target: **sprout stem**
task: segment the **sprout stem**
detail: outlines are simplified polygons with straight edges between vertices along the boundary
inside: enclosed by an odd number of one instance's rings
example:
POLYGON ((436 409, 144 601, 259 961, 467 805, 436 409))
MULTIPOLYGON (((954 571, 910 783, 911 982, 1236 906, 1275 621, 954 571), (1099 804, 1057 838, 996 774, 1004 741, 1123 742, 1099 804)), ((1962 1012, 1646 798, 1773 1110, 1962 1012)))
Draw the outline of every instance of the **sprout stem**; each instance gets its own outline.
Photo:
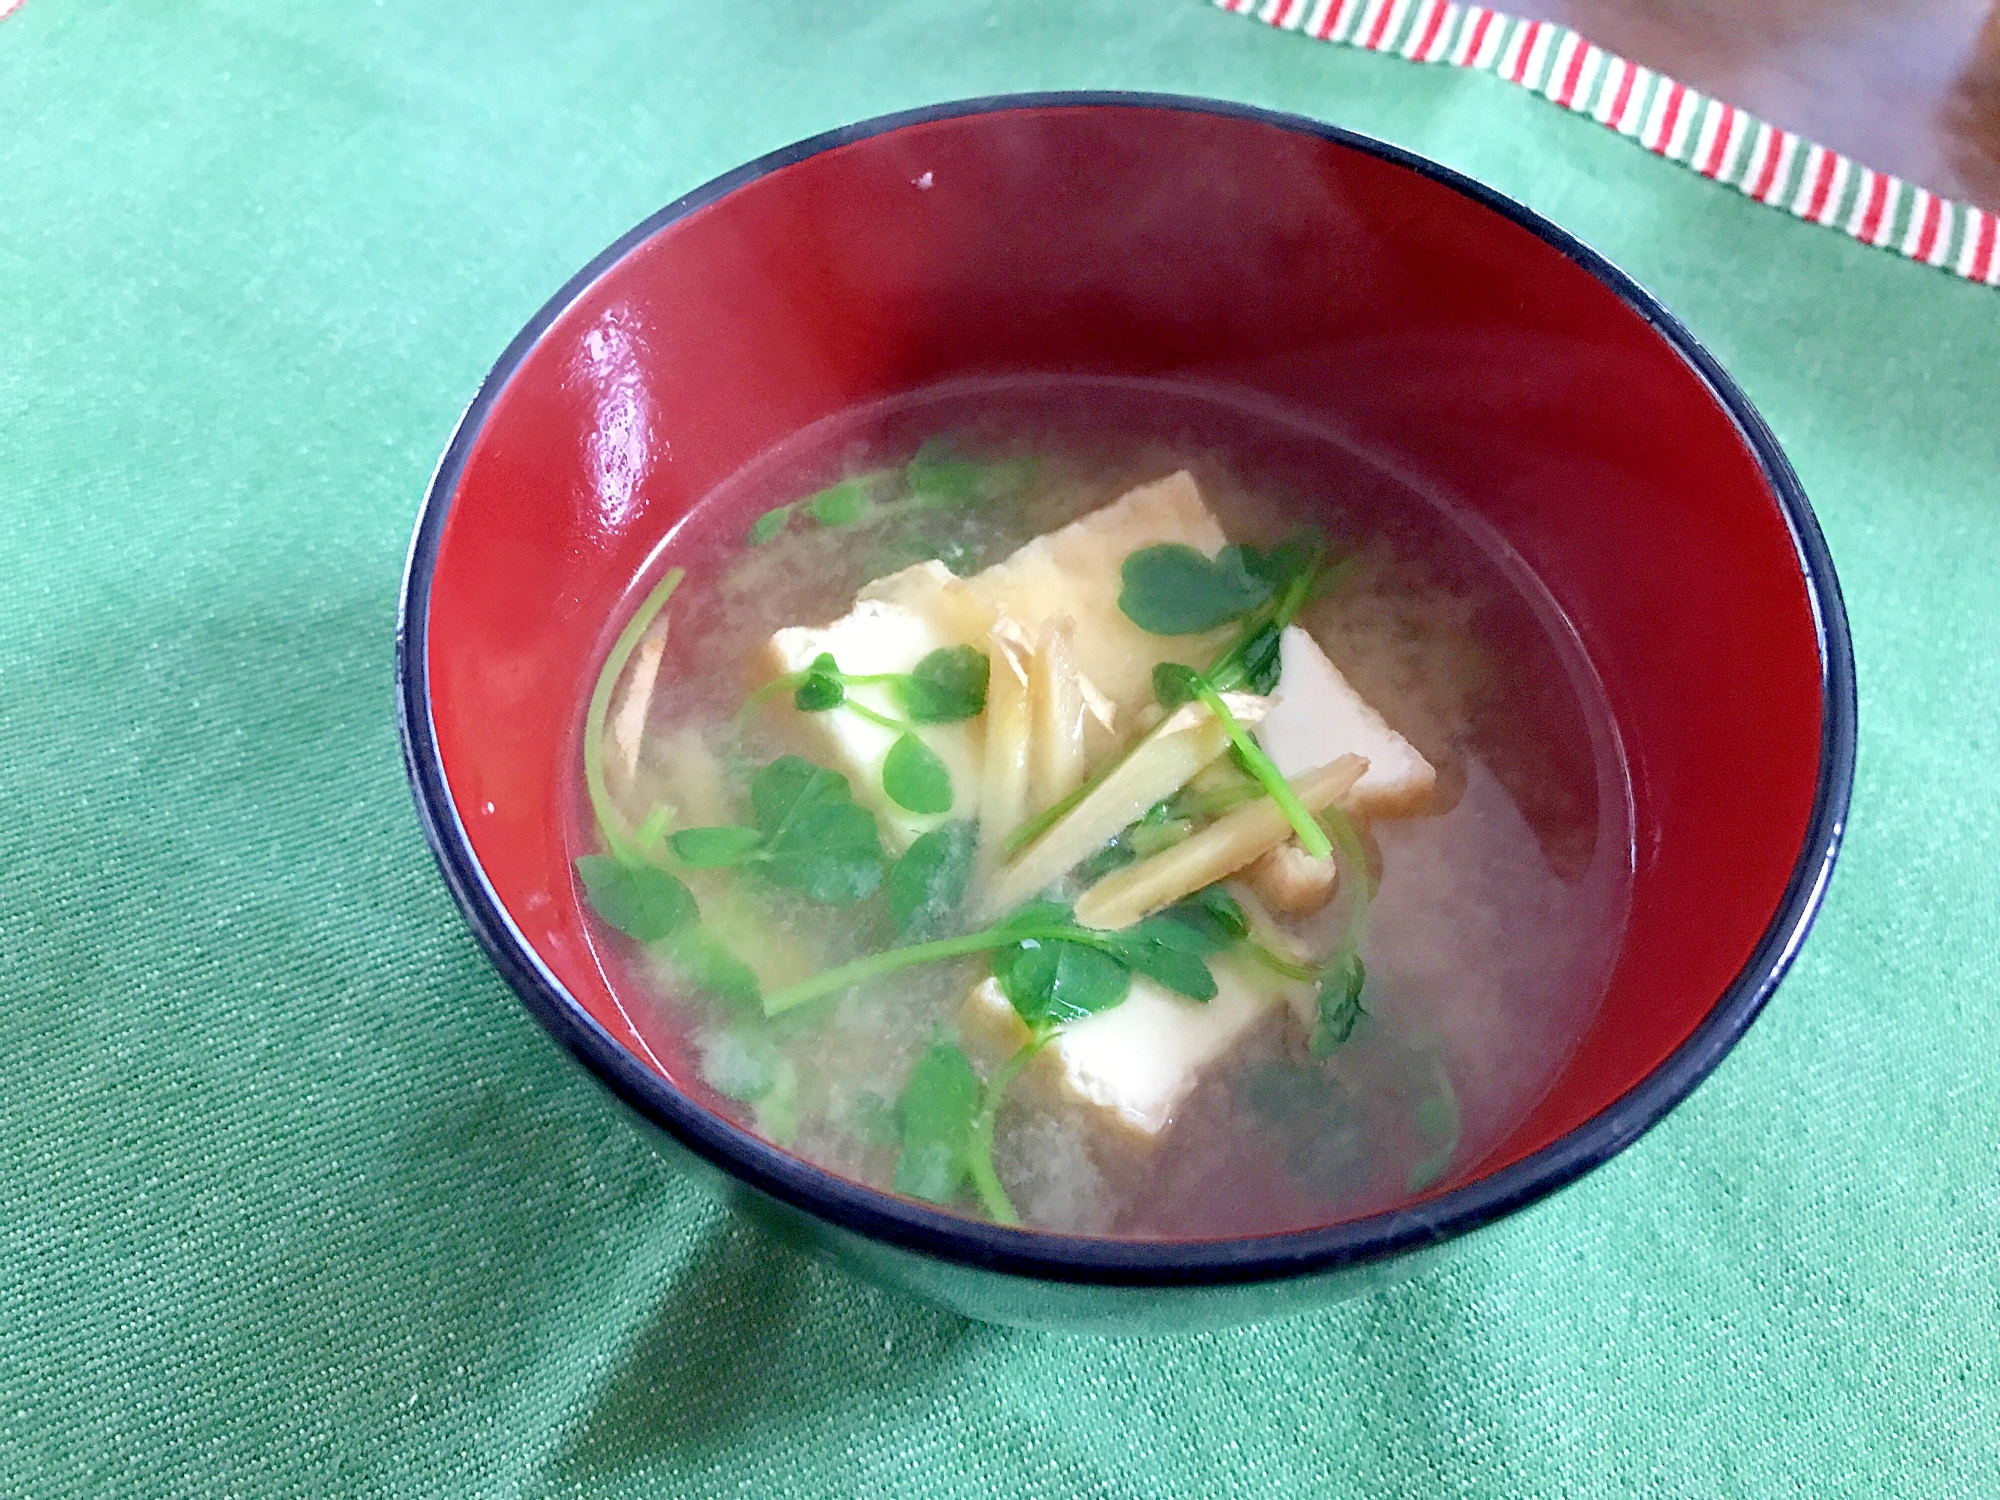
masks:
POLYGON ((1003 1064, 988 1085, 979 1111, 973 1122, 967 1165, 969 1175, 986 1214, 997 1224, 1018 1227, 1020 1219, 997 1176, 992 1157, 994 1129, 998 1109, 1006 1089, 1046 1043, 1053 1033, 1043 1033, 1033 1038, 1003 1064))
POLYGON ((605 725, 613 692, 635 648, 685 576, 683 568, 671 568, 636 610, 612 646, 599 675, 587 707, 583 744, 587 795, 606 847, 613 855, 628 863, 641 862, 644 858, 625 821, 611 800, 605 780, 602 751, 605 725))
POLYGON ((1244 763, 1268 794, 1291 826, 1305 851, 1316 859, 1331 855, 1332 847, 1324 831, 1300 801, 1285 778, 1235 717, 1218 691, 1204 679, 1196 679, 1196 694, 1223 725, 1244 763))

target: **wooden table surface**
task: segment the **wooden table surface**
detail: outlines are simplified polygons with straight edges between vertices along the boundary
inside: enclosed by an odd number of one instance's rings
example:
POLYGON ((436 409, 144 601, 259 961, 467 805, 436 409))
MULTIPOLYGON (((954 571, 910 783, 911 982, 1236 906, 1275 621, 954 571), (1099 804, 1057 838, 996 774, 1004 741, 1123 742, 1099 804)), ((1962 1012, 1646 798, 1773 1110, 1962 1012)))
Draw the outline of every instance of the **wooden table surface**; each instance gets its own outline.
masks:
POLYGON ((1872 166, 1952 197, 2000 211, 2000 0, 1741 0, 1498 0, 1503 11, 1568 25, 1599 45, 1872 166))

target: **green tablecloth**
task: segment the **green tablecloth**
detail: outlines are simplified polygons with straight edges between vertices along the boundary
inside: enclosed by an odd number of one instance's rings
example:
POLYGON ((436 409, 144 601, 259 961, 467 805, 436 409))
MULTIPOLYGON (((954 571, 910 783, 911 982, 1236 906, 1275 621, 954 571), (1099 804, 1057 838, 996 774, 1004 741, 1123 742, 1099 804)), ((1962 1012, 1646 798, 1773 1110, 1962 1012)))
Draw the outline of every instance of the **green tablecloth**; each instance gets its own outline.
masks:
POLYGON ((698 6, 32 0, 0 29, 0 1039, 0 1493, 28 1496, 1245 1495, 1971 1495, 2000 1489, 2000 454, 2000 297, 1761 208, 1490 78, 1310 45, 1186 0, 698 6), (1673 305, 1736 373, 1793 454, 1842 569, 1860 666, 1862 746, 1850 844, 1820 926, 1786 989, 1717 1076, 1633 1150, 1400 1290, 1294 1322, 1219 1335, 1123 1342, 1006 1333, 898 1301, 772 1248, 664 1173, 628 1119, 540 1033, 473 950, 420 842, 397 759, 389 687, 394 596, 417 498, 458 411, 512 331, 587 256, 664 201, 754 154, 853 118, 954 96, 1057 86, 1209 92, 1317 115, 1423 150, 1530 202, 1616 258, 1673 305))

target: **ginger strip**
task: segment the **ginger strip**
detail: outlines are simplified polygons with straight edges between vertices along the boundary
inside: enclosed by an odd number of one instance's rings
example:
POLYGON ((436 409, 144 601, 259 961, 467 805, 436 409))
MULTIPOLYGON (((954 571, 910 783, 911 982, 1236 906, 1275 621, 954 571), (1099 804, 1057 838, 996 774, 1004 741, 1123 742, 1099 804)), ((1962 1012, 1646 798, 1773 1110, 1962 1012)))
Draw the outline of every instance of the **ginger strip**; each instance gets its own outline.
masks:
MULTIPOLYGON (((1176 792, 1229 747, 1227 731, 1204 705, 1184 704, 1038 840, 997 873, 980 907, 988 918, 1005 913, 1049 886, 1158 802, 1176 792)), ((1232 693, 1224 698, 1241 723, 1257 723, 1269 709, 1270 699, 1232 693)))
POLYGON ((1075 660, 1073 623, 1066 615, 1045 622, 1031 673, 1035 720, 1031 765, 1030 807, 1035 813, 1056 804, 1082 784, 1086 775, 1085 700, 1075 660))
POLYGON ((663 618, 660 628, 640 641, 630 667, 626 690, 610 725, 611 757, 628 781, 636 774, 646 720, 666 642, 667 629, 663 618))
POLYGON ((987 637, 992 664, 987 697, 984 756, 978 804, 981 849, 980 866, 989 869, 997 863, 1008 837, 1028 816, 1033 718, 1030 688, 1031 670, 1015 640, 1018 632, 1001 628, 1011 624, 1003 618, 987 637))
MULTIPOLYGON (((1103 930, 1125 927, 1243 868, 1293 836, 1285 815, 1268 797, 1232 811, 1178 845, 1112 873, 1085 893, 1074 908, 1077 922, 1103 930)), ((1289 781, 1291 787, 1309 813, 1316 813, 1350 791, 1368 768, 1366 759, 1350 754, 1289 781)))

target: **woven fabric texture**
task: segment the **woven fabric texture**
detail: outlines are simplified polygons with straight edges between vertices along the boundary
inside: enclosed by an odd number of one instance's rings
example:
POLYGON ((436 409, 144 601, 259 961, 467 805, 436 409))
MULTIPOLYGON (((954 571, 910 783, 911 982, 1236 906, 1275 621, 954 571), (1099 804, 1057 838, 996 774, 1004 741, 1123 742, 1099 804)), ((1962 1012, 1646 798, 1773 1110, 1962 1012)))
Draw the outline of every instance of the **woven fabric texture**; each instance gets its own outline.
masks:
POLYGON ((1191 0, 903 0, 753 7, 389 0, 300 7, 236 0, 36 0, 0 25, 0 1236, 0 1494, 37 1497, 620 1496, 1959 1496, 2000 1493, 2000 613, 2000 306, 1991 293, 1767 211, 1492 76, 1300 44, 1191 0), (1792 453, 1841 567, 1860 660, 1861 755, 1849 845, 1818 930, 1766 1017, 1694 1098, 1617 1160, 1397 1290, 1295 1321, 1203 1337, 1089 1341, 976 1327, 815 1268, 736 1225, 658 1165, 636 1124, 544 1037, 473 950, 416 831, 391 725, 395 593, 418 497, 458 412, 512 332, 575 267, 648 211, 746 158, 845 121, 943 98, 1064 86, 1210 93, 1320 116, 1431 154, 1525 200, 1612 255, 1678 310, 1742 381, 1792 453))

